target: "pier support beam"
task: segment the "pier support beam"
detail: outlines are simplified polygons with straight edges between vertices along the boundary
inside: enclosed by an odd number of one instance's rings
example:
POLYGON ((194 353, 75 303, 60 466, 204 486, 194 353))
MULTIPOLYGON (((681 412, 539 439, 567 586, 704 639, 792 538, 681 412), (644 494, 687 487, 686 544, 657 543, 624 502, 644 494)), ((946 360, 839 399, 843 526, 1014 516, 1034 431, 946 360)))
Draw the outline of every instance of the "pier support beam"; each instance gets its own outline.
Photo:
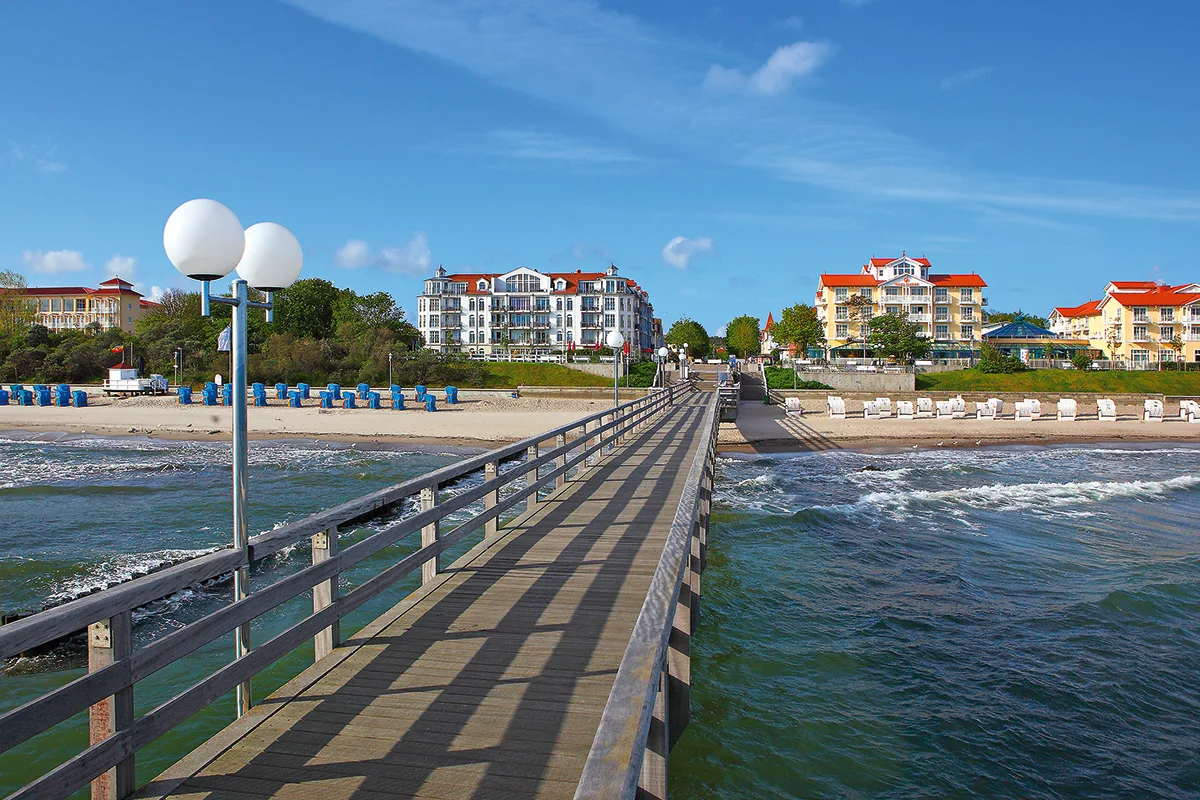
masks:
MULTIPOLYGON (((531 512, 536 510, 539 502, 538 491, 536 487, 527 498, 527 511, 531 512)), ((527 447, 526 455, 527 461, 534 461, 538 458, 539 450, 539 445, 536 443, 527 447)), ((526 474, 527 486, 534 486, 538 479, 539 469, 535 468, 526 474)))
POLYGON ((636 795, 637 800, 667 800, 667 762, 669 750, 668 739, 669 709, 668 695, 669 687, 669 665, 664 663, 661 673, 659 689, 656 695, 653 715, 647 737, 646 745, 641 767, 636 795))
MULTIPOLYGON (((422 563, 422 585, 426 584, 435 579, 440 570, 441 555, 437 554, 432 558, 422 563)), ((440 536, 440 521, 437 520, 423 527, 421 533, 421 546, 425 547, 435 544, 440 536)), ((432 510, 437 504, 437 485, 422 489, 420 497, 421 511, 423 512, 432 510)))
MULTIPOLYGON (((493 480, 497 477, 499 469, 499 463, 494 461, 486 464, 484 470, 484 476, 485 482, 493 480)), ((491 518, 485 522, 485 536, 490 537, 498 534, 499 524, 499 518, 491 518)), ((498 490, 493 490, 485 495, 484 501, 485 505, 485 510, 489 510, 493 508, 498 504, 499 496, 498 490)))
MULTIPOLYGON (((113 617, 90 625, 88 629, 88 671, 93 672, 132 656, 132 611, 125 611, 113 617)), ((93 746, 132 726, 134 719, 134 704, 133 687, 129 686, 89 708, 89 742, 93 746)), ((91 800, 122 800, 132 795, 136 788, 134 755, 129 756, 91 782, 91 800)))
MULTIPOLYGON (((311 539, 313 565, 324 562, 338 553, 337 526, 333 526, 327 530, 313 535, 311 539)), ((331 626, 320 631, 314 637, 314 660, 318 661, 331 653, 340 643, 340 621, 335 620, 331 626)), ((339 577, 335 576, 313 586, 313 612, 317 613, 332 604, 339 597, 339 577)))
MULTIPOLYGON (((566 469, 567 457, 567 453, 563 452, 556 460, 556 468, 564 470, 558 476, 555 483, 556 488, 561 488, 566 484, 567 480, 566 469)), ((556 448, 563 448, 566 444, 566 434, 557 434, 555 441, 556 448)))

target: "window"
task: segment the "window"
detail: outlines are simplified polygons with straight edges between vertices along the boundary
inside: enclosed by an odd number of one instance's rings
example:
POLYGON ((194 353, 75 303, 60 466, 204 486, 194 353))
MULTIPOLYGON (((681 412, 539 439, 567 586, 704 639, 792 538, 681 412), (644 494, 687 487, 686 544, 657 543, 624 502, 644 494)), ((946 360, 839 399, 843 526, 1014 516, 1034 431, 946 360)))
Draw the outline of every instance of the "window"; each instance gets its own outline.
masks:
POLYGON ((557 314, 556 317, 556 326, 561 328, 563 323, 563 318, 561 314, 557 314))
POLYGON ((960 302, 965 303, 970 303, 974 301, 974 292, 973 288, 962 288, 960 291, 960 302))
POLYGON ((848 324, 839 324, 835 326, 835 337, 839 339, 844 339, 848 338, 848 324))
POLYGON ((536 292, 541 290, 541 282, 539 277, 525 273, 510 276, 505 282, 507 291, 512 292, 536 292))
POLYGON ((923 297, 927 296, 927 288, 922 286, 914 286, 910 288, 910 295, 915 296, 923 297))
POLYGON ((945 307, 935 307, 935 321, 949 322, 949 309, 945 307))
POLYGON ((961 335, 962 339, 969 340, 974 339, 974 325, 961 325, 961 335))
POLYGON ((849 320, 849 309, 845 307, 838 307, 836 310, 836 320, 849 320))
POLYGON ((62 310, 62 298, 51 298, 50 311, 58 312, 62 310))
POLYGON ((566 328, 573 328, 573 319, 572 315, 568 313, 566 317, 566 328))
POLYGON ((567 311, 571 311, 573 306, 573 298, 568 297, 566 301, 566 307, 567 311))
POLYGON ((967 306, 960 309, 961 320, 966 321, 974 321, 974 307, 967 306))
POLYGON ((1172 307, 1161 307, 1159 310, 1160 322, 1173 322, 1175 319, 1175 309, 1172 307))
POLYGON ((1133 325, 1133 341, 1148 341, 1148 329, 1146 325, 1133 325))
POLYGON ((556 310, 560 312, 563 308, 563 298, 559 297, 556 300, 556 310))
POLYGON ((611 311, 615 310, 616 306, 616 298, 612 297, 604 297, 604 311, 611 311))
POLYGON ((604 317, 604 328, 616 328, 616 319, 615 315, 611 314, 606 314, 604 317))
POLYGON ((1173 362, 1177 360, 1177 355, 1175 351, 1171 349, 1160 350, 1159 357, 1162 362, 1173 362))
POLYGON ((848 299, 849 290, 845 287, 839 287, 835 289, 835 299, 839 301, 843 301, 848 299))
POLYGON ((1149 360, 1149 351, 1145 349, 1131 349, 1130 354, 1130 361, 1135 364, 1146 364, 1149 360))
POLYGON ((1170 342, 1174 337, 1175 333, 1175 329, 1173 325, 1165 325, 1160 327, 1160 340, 1163 342, 1170 342))
POLYGON ((885 313, 896 316, 900 315, 902 312, 902 307, 898 305, 889 305, 885 307, 885 313))
POLYGON ((474 331, 472 330, 469 334, 469 343, 471 344, 475 344, 476 339, 476 335, 474 331))
POLYGON ((943 340, 949 338, 949 325, 935 325, 935 338, 943 340))
POLYGON ((949 303, 949 296, 948 289, 944 288, 935 288, 934 293, 934 299, 936 303, 949 303))
POLYGON ((865 287, 860 290, 860 295, 864 298, 869 300, 873 298, 873 288, 865 287))
POLYGON ((556 341, 560 343, 563 341, 563 334, 562 330, 558 330, 556 333, 556 341))
POLYGON ((477 290, 482 291, 486 291, 488 287, 487 280, 479 280, 477 283, 477 290))
POLYGON ((896 298, 900 296, 900 288, 893 286, 885 287, 885 296, 889 298, 896 298))
POLYGON ((1145 307, 1136 307, 1132 309, 1133 313, 1133 318, 1135 322, 1148 322, 1148 309, 1145 307))
POLYGON ((565 291, 566 287, 566 282, 562 279, 558 279, 555 284, 556 290, 561 291, 565 291))

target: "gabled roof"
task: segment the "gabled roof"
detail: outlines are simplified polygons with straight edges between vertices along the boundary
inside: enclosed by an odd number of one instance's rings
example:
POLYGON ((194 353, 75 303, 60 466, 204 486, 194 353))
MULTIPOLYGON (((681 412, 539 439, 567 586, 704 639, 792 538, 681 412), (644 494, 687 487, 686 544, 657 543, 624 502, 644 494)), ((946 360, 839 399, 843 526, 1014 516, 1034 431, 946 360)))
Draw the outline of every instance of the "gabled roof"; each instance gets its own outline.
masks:
POLYGON ((1108 284, 1115 289, 1121 291, 1141 291, 1154 289, 1157 285, 1154 281, 1112 281, 1108 284))
POLYGON ((772 330, 774 326, 773 313, 769 312, 763 331, 764 333, 768 332, 772 330))
POLYGON ((972 273, 970 274, 928 274, 928 280, 936 286, 972 287, 983 288, 987 286, 986 282, 977 274, 972 273))
POLYGON ((1167 290, 1169 291, 1145 292, 1123 292, 1109 295, 1109 298, 1125 307, 1144 306, 1183 306, 1200 300, 1200 293, 1190 293, 1167 290))
POLYGON ((863 274, 821 274, 819 277, 819 285, 830 287, 862 287, 866 286, 871 287, 877 286, 880 282, 871 275, 863 274))
POLYGON ((1093 300, 1074 307, 1057 307, 1052 310, 1065 318, 1072 318, 1096 315, 1100 313, 1101 300, 1093 300))
POLYGON ((1023 320, 1010 322, 983 335, 985 339, 1053 339, 1058 338, 1056 334, 1046 329, 1023 320))
POLYGON ((887 265, 902 259, 906 259, 917 264, 925 266, 931 266, 930 261, 926 258, 912 258, 903 254, 899 257, 887 258, 876 258, 872 257, 869 261, 869 265, 864 265, 864 267, 868 266, 876 268, 887 265))

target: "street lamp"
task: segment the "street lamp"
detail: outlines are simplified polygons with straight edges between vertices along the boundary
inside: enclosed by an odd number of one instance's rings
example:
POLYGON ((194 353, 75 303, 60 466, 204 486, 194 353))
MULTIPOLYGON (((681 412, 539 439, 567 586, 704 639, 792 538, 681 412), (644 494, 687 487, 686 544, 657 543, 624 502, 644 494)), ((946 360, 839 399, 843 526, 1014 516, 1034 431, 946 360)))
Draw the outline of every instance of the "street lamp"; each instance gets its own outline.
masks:
MULTIPOLYGON (((272 292, 291 286, 301 273, 303 258, 301 247, 289 230, 275 223, 258 223, 243 231, 240 221, 229 208, 213 200, 197 199, 183 204, 170 215, 164 229, 164 248, 169 260, 184 275, 202 282, 202 315, 211 317, 211 302, 227 305, 233 308, 231 329, 233 421, 232 469, 233 487, 233 545, 248 557, 234 575, 234 601, 239 601, 249 596, 249 557, 247 518, 248 452, 246 390, 248 307, 264 308, 268 322, 273 320, 272 292), (210 296, 210 282, 228 276, 236 268, 239 276, 232 282, 232 298, 210 296), (266 293, 266 302, 249 301, 248 290, 250 286, 266 293)), ((250 651, 250 628, 248 622, 235 631, 235 657, 242 658, 250 651)), ((252 701, 248 679, 237 687, 237 717, 249 712, 252 701)))
POLYGON ((666 368, 669 351, 664 345, 657 352, 659 359, 659 371, 661 378, 661 384, 664 389, 666 386, 666 368))
POLYGON ((619 406, 619 372, 620 370, 619 353, 624 344, 624 338, 618 330, 613 330, 607 335, 606 342, 610 349, 612 349, 614 356, 614 404, 619 406))

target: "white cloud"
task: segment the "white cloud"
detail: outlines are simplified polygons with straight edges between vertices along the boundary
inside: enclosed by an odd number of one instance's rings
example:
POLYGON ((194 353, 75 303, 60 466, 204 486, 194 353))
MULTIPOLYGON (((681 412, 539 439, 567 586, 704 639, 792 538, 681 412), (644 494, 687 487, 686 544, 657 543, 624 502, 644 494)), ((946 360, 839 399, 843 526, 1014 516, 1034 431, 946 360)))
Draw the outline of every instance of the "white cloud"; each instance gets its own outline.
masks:
POLYGON ((491 132, 488 138, 501 146, 497 148, 488 148, 493 152, 524 159, 597 164, 614 164, 636 162, 642 160, 637 156, 618 149, 555 133, 516 129, 500 129, 491 132))
POLYGON ((136 267, 137 263, 136 258, 115 254, 105 262, 105 279, 117 276, 132 283, 136 283, 137 271, 136 267))
POLYGON ((668 264, 680 270, 687 269, 693 257, 711 252, 713 248, 713 241, 707 237, 702 237, 694 239, 682 236, 676 236, 665 245, 662 252, 663 260, 668 264))
MULTIPOLYGON (((14 165, 26 165, 38 171, 49 173, 57 173, 67 170, 66 164, 56 159, 56 148, 49 149, 12 145, 9 149, 7 160, 14 165)), ((5 160, 0 155, 0 161, 5 160)))
POLYGON ((85 261, 81 252, 68 250, 55 250, 46 252, 25 250, 22 255, 22 259, 26 266, 36 272, 48 274, 61 274, 86 270, 90 265, 85 261))
POLYGON ((144 298, 152 302, 159 302, 165 293, 165 289, 157 285, 151 286, 149 291, 144 298))
POLYGON ((710 67, 704 84, 709 88, 727 90, 743 90, 762 95, 773 95, 786 91, 796 79, 810 75, 833 55, 833 46, 826 42, 814 42, 800 41, 779 48, 771 55, 763 66, 748 76, 740 70, 715 64, 710 67))
POLYGON ((995 67, 990 65, 985 65, 956 73, 941 80, 940 85, 942 90, 947 91, 965 84, 971 83, 980 79, 990 74, 995 71, 995 67))
POLYGON ((428 272, 431 262, 431 253, 425 232, 418 231, 402 246, 386 247, 374 252, 364 240, 349 239, 334 255, 334 265, 346 269, 354 269, 367 267, 376 268, 402 275, 420 276, 428 272))

